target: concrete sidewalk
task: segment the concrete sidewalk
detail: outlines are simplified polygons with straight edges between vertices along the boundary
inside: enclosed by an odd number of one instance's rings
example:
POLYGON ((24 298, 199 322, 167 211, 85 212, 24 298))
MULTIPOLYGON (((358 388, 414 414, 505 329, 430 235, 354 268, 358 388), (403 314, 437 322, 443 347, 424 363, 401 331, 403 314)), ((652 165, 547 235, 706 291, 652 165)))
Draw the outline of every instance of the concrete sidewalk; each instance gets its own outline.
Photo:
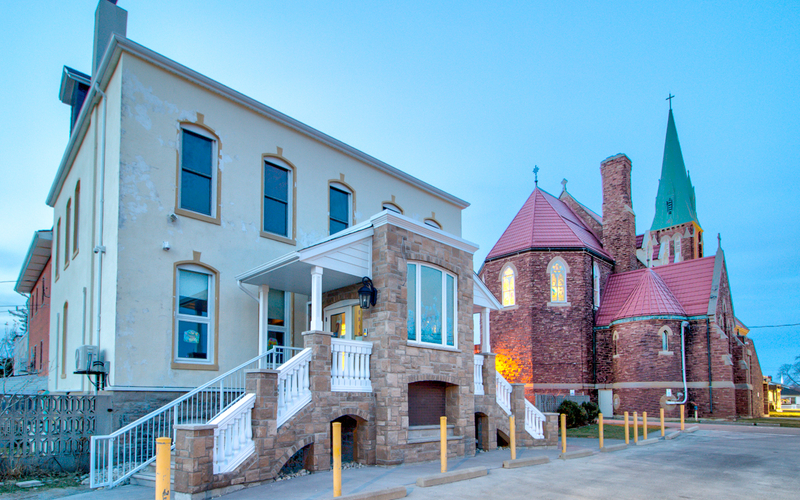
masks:
MULTIPOLYGON (((342 495, 348 495, 401 486, 413 489, 418 478, 440 473, 440 463, 436 461, 387 467, 373 466, 342 470, 342 495)), ((283 500, 310 500, 332 498, 332 471, 326 471, 240 490, 221 497, 227 500, 251 500, 267 498, 279 498, 283 500)), ((152 488, 137 486, 123 486, 108 490, 98 490, 69 496, 70 500, 152 500, 154 493, 152 488)), ((510 460, 510 451, 505 449, 478 453, 475 457, 450 458, 448 462, 448 471, 455 471, 477 467, 484 467, 490 469, 501 469, 505 460, 510 460)), ((560 444, 554 449, 533 448, 517 450, 517 458, 547 457, 552 461, 557 460, 561 452, 560 444)), ((583 449, 598 451, 598 439, 567 438, 567 452, 583 449)), ((610 446, 624 441, 605 439, 605 445, 610 446)))

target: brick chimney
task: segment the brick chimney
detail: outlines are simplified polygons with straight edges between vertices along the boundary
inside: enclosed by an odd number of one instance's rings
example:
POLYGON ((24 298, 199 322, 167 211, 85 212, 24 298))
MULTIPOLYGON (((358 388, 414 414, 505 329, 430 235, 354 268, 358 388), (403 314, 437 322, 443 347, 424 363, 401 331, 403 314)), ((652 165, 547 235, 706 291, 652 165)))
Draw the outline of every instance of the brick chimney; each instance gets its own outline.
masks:
POLYGON ((631 189, 631 160, 624 154, 619 153, 604 160, 601 164, 601 171, 603 191, 603 236, 602 241, 604 249, 612 255, 615 260, 615 272, 624 272, 637 269, 636 246, 635 215, 632 208, 631 189))
POLYGON ((93 55, 91 71, 93 78, 107 48, 112 35, 116 33, 124 37, 126 36, 127 16, 127 11, 117 6, 117 0, 99 0, 95 14, 95 24, 93 48, 93 55))

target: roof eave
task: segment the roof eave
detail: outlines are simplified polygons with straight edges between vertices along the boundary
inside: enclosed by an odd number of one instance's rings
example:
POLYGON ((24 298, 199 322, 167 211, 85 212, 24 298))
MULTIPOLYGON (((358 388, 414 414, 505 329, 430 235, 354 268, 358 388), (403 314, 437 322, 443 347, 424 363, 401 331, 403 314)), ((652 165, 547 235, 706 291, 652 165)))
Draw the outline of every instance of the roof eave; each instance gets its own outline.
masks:
POLYGON ((486 263, 531 251, 585 251, 590 254, 602 259, 610 263, 615 263, 612 257, 588 247, 528 247, 528 248, 517 250, 496 256, 486 258, 485 263, 486 263))
MULTIPOLYGON (((223 96, 257 113, 265 116, 293 130, 382 171, 461 209, 466 208, 471 204, 427 183, 309 126, 168 58, 126 38, 114 34, 104 55, 93 82, 99 77, 101 82, 107 85, 111 70, 116 64, 122 51, 129 53, 206 89, 223 96)), ((66 165, 71 164, 77 151, 77 137, 83 138, 88 127, 87 118, 89 106, 83 106, 79 117, 47 199, 47 204, 53 207, 68 172, 66 165)), ((92 102, 96 97, 93 84, 85 102, 92 102)))
MULTIPOLYGON (((18 293, 30 293, 36 283, 34 282, 32 286, 29 281, 22 281, 25 276, 32 267, 33 256, 37 248, 50 250, 52 243, 52 230, 40 230, 35 232, 28 250, 15 285, 14 290, 18 293)), ((36 273, 40 276, 46 264, 36 273)))

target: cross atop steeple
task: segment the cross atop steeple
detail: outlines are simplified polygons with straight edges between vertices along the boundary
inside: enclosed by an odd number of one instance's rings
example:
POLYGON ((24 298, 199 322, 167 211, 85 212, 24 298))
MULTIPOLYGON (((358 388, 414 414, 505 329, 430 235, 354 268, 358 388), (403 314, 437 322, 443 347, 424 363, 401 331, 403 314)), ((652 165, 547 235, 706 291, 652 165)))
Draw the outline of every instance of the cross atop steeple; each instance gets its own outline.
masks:
POLYGON ((670 93, 669 94, 668 98, 665 99, 669 101, 669 108, 671 111, 671 101, 675 96, 670 93))
POLYGON ((562 186, 562 191, 566 192, 567 188, 567 186, 566 188, 568 182, 566 178, 563 178, 561 182, 562 186))
POLYGON ((535 175, 535 184, 538 188, 538 175, 539 167, 535 165, 533 171, 533 172, 535 175))

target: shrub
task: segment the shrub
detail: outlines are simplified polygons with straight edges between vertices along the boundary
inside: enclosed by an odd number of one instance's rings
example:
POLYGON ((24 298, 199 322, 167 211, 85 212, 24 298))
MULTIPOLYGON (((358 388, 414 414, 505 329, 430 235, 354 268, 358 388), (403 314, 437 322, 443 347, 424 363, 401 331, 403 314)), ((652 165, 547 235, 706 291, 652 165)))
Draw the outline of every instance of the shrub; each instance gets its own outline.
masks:
POLYGON ((582 408, 586 411, 587 415, 587 423, 590 424, 594 423, 597 419, 600 412, 598 405, 593 402, 585 402, 581 404, 582 408))
POLYGON ((570 428, 579 427, 585 425, 587 420, 587 414, 586 410, 576 403, 569 400, 564 400, 557 409, 558 414, 566 414, 566 419, 567 427, 570 428))

